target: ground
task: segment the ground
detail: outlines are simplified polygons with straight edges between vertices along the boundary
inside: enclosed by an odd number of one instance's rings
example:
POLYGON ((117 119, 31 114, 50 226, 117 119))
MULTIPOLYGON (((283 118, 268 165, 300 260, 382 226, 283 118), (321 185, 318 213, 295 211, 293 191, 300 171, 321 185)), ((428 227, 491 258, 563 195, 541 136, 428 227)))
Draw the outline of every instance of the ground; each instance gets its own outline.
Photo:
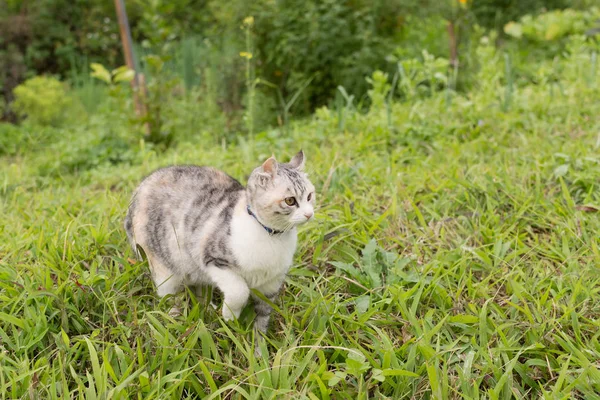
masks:
POLYGON ((0 393, 7 398, 292 398, 296 399, 435 398, 597 398, 600 391, 600 213, 600 122, 597 109, 599 91, 579 69, 582 59, 573 57, 561 69, 563 84, 522 82, 508 91, 499 71, 483 80, 477 90, 467 93, 440 92, 431 96, 381 104, 364 114, 352 109, 319 109, 313 117, 252 136, 223 137, 209 127, 198 127, 198 135, 162 152, 137 139, 123 147, 121 138, 128 135, 125 120, 99 114, 85 123, 56 129, 20 126, 21 149, 0 158, 0 393), (268 357, 254 358, 251 328, 253 313, 249 306, 238 321, 227 324, 211 306, 208 294, 197 301, 191 293, 182 294, 183 316, 169 317, 169 301, 157 299, 146 263, 134 261, 122 224, 132 190, 144 176, 159 166, 180 163, 212 165, 243 181, 253 168, 273 153, 284 160, 302 148, 306 151, 307 169, 318 191, 316 221, 301 228, 297 254, 268 335, 268 357))

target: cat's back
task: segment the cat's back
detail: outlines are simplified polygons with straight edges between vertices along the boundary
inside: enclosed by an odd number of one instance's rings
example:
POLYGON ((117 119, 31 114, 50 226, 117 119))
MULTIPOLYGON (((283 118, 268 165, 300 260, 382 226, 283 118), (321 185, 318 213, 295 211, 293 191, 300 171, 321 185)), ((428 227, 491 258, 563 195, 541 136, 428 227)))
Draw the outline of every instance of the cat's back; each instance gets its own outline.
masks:
POLYGON ((131 237, 147 251, 146 247, 165 248, 165 243, 173 242, 175 247, 181 245, 181 238, 190 239, 209 235, 215 226, 227 225, 231 217, 233 209, 243 194, 245 189, 243 185, 222 171, 211 167, 187 165, 164 167, 153 172, 141 182, 133 196, 125 225, 131 237))
POLYGON ((191 191, 195 192, 213 188, 218 189, 233 189, 242 190, 243 186, 236 180, 228 175, 224 172, 212 167, 191 165, 175 165, 161 168, 153 172, 142 181, 138 188, 138 192, 142 189, 151 189, 157 191, 191 191))
POLYGON ((179 165, 161 168, 155 171, 144 179, 135 192, 132 205, 150 211, 167 208, 172 212, 183 211, 183 208, 192 207, 196 208, 203 205, 213 208, 218 206, 222 203, 235 201, 244 188, 239 182, 222 171, 212 167, 188 165, 179 165))

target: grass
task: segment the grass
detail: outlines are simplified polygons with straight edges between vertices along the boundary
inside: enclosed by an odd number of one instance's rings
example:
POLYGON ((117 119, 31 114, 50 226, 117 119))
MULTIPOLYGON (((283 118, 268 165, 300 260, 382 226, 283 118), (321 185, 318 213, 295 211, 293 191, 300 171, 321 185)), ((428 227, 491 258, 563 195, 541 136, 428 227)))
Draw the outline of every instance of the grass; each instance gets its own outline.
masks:
POLYGON ((321 109, 309 120, 295 122, 285 131, 275 130, 227 141, 214 129, 204 126, 203 133, 161 154, 131 138, 124 120, 98 115, 86 124, 42 132, 26 124, 19 129, 24 137, 40 137, 0 158, 0 399, 11 398, 362 399, 373 398, 545 398, 550 399, 599 398, 600 388, 600 186, 598 89, 582 71, 590 53, 582 51, 564 60, 559 73, 561 89, 513 78, 510 105, 504 99, 503 57, 495 54, 486 59, 478 89, 464 95, 441 93, 364 114, 321 109), (250 307, 237 322, 226 324, 209 304, 209 294, 198 300, 189 293, 182 294, 183 316, 168 317, 169 303, 156 298, 146 263, 134 262, 121 225, 131 192, 143 176, 159 166, 176 163, 211 164, 243 180, 254 166, 274 152, 281 160, 303 147, 311 177, 318 189, 316 222, 301 230, 298 252, 269 332, 267 358, 253 357, 250 307))

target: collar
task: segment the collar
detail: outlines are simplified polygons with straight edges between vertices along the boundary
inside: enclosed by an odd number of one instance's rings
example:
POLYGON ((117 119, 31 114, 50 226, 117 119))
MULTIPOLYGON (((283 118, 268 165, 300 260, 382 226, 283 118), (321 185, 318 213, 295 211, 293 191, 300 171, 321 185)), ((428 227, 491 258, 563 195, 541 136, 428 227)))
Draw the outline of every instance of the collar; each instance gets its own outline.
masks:
POLYGON ((281 231, 275 230, 266 226, 260 222, 255 214, 251 211, 250 206, 251 205, 247 205, 247 211, 250 216, 254 217, 254 218, 265 230, 269 235, 275 235, 283 233, 283 231, 281 231))

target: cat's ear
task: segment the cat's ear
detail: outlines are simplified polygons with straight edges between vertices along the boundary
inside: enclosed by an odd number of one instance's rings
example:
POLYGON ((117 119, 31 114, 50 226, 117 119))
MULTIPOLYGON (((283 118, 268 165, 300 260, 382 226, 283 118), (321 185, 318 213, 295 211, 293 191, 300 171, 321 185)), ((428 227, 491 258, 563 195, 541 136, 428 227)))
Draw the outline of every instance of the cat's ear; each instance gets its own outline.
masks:
POLYGON ((301 150, 290 160, 289 164, 293 167, 299 170, 303 170, 305 165, 305 158, 303 150, 301 150))
POLYGON ((267 173, 273 177, 276 175, 277 171, 277 162, 275 158, 275 156, 272 156, 266 160, 262 165, 262 171, 266 173, 267 173))
POLYGON ((263 163, 261 167, 260 178, 260 183, 263 187, 276 176, 277 172, 277 162, 274 156, 272 156, 263 163))
POLYGON ((264 187, 273 180, 277 173, 277 161, 273 155, 264 162, 260 168, 259 177, 259 184, 264 187))

